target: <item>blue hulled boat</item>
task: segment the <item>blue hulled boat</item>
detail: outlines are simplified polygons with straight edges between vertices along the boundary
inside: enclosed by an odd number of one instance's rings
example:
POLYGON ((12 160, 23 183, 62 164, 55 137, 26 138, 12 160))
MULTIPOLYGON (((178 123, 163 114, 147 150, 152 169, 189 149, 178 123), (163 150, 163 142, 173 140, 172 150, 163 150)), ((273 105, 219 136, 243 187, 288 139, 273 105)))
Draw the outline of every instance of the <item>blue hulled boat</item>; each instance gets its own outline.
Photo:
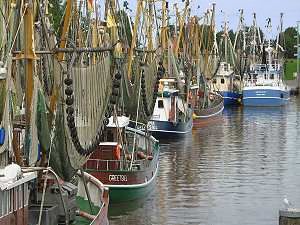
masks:
MULTIPOLYGON (((265 49, 262 44, 262 63, 258 63, 254 60, 254 61, 250 66, 249 72, 246 75, 244 79, 243 96, 243 106, 279 106, 286 105, 290 99, 289 95, 290 91, 288 87, 283 80, 283 66, 284 49, 279 41, 283 39, 279 35, 283 33, 281 32, 277 36, 276 48, 271 47, 271 39, 268 40, 268 45, 265 49)), ((271 20, 269 17, 267 28, 271 34, 271 20)), ((253 59, 255 59, 255 54, 255 50, 253 54, 253 59)), ((282 26, 282 14, 281 16, 281 28, 282 26)))
POLYGON ((231 105, 238 104, 240 103, 242 98, 242 94, 240 92, 230 91, 221 91, 220 93, 222 96, 224 100, 224 105, 231 105))
POLYGON ((242 96, 241 91, 241 79, 239 75, 234 74, 234 72, 230 64, 225 62, 221 62, 218 70, 215 77, 212 81, 213 85, 213 89, 216 91, 223 97, 224 101, 224 106, 239 104, 242 96))
POLYGON ((182 135, 187 133, 191 131, 193 126, 192 117, 192 109, 183 99, 179 94, 179 90, 177 87, 178 80, 174 78, 169 78, 165 79, 160 79, 160 93, 157 98, 152 117, 148 123, 147 126, 148 131, 152 132, 153 136, 157 137, 173 135, 182 135))
POLYGON ((289 93, 289 89, 287 85, 285 85, 282 79, 282 66, 279 64, 258 64, 253 66, 251 70, 246 79, 243 90, 243 106, 281 106, 287 104, 290 98, 289 93))

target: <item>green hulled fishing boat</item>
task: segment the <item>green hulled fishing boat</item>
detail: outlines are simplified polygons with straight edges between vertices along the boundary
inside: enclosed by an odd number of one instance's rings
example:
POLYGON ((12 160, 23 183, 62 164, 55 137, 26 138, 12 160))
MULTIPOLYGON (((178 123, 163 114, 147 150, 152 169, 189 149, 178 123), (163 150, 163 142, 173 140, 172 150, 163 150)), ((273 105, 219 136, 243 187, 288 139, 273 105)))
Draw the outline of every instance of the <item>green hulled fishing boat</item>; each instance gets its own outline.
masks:
POLYGON ((119 47, 114 52, 117 64, 116 71, 113 82, 113 98, 109 98, 109 102, 114 105, 112 112, 106 115, 106 124, 101 141, 84 166, 85 171, 102 181, 106 187, 110 188, 110 198, 111 202, 116 202, 129 201, 133 199, 145 198, 148 192, 153 189, 158 169, 159 151, 159 145, 157 140, 148 133, 128 126, 131 125, 136 125, 147 122, 151 115, 156 99, 157 87, 156 83, 158 79, 157 65, 158 59, 153 49, 151 24, 155 23, 153 14, 154 6, 154 2, 146 1, 145 5, 142 1, 138 1, 135 22, 132 30, 131 27, 131 22, 125 11, 119 8, 115 1, 108 1, 109 9, 116 9, 107 11, 108 24, 113 28, 114 36, 115 37, 124 41, 118 43, 119 47), (144 33, 138 33, 139 21, 144 21, 147 34, 146 43, 140 44, 140 40, 144 33), (130 46, 127 53, 124 46, 130 46))

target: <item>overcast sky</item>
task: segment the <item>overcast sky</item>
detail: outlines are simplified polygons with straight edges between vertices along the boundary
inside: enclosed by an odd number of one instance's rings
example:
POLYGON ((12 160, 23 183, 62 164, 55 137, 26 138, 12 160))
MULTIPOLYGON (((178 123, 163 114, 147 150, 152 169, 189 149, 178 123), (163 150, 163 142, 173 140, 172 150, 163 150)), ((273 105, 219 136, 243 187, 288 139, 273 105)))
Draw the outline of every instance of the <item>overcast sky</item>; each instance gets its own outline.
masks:
MULTIPOLYGON (((276 29, 279 24, 280 13, 283 12, 284 14, 284 28, 292 26, 296 26, 296 21, 300 21, 300 0, 213 0, 191 0, 192 10, 192 15, 196 15, 201 16, 214 1, 216 4, 216 17, 217 25, 218 29, 221 29, 221 23, 226 19, 229 23, 230 28, 234 30, 236 29, 238 22, 239 14, 238 9, 244 9, 245 20, 246 24, 252 24, 252 16, 255 11, 257 15, 258 24, 263 28, 266 24, 266 20, 269 16, 272 20, 273 30, 274 36, 277 32, 277 29, 276 29)), ((177 1, 173 0, 170 0, 170 9, 173 10, 173 3, 178 3, 183 9, 184 3, 182 0, 177 1)), ((136 0, 131 0, 127 2, 129 2, 130 8, 135 9, 133 10, 135 13, 136 0)))

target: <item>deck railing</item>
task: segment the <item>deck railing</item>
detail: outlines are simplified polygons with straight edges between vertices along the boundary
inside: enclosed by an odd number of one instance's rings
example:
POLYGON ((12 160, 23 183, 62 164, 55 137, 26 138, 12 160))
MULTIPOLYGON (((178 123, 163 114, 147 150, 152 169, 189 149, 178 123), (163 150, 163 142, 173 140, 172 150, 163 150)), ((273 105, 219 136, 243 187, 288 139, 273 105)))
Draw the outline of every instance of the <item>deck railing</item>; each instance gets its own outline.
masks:
MULTIPOLYGON (((100 170, 104 171, 117 170, 129 170, 130 166, 130 160, 125 161, 123 160, 109 160, 93 159, 89 159, 85 165, 84 164, 84 169, 91 170, 100 170)), ((135 170, 143 170, 148 167, 149 167, 152 161, 153 160, 146 159, 143 159, 139 160, 134 160, 132 166, 133 164, 132 168, 135 170)))

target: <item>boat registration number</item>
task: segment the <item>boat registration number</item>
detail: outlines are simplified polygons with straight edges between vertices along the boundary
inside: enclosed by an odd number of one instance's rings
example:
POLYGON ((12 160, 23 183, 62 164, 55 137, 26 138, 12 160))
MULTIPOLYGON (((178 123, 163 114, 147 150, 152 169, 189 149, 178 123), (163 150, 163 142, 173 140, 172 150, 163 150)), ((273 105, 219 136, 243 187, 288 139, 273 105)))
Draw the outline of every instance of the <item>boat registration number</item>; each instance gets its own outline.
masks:
POLYGON ((109 181, 116 182, 126 182, 127 180, 127 175, 109 175, 109 181))

